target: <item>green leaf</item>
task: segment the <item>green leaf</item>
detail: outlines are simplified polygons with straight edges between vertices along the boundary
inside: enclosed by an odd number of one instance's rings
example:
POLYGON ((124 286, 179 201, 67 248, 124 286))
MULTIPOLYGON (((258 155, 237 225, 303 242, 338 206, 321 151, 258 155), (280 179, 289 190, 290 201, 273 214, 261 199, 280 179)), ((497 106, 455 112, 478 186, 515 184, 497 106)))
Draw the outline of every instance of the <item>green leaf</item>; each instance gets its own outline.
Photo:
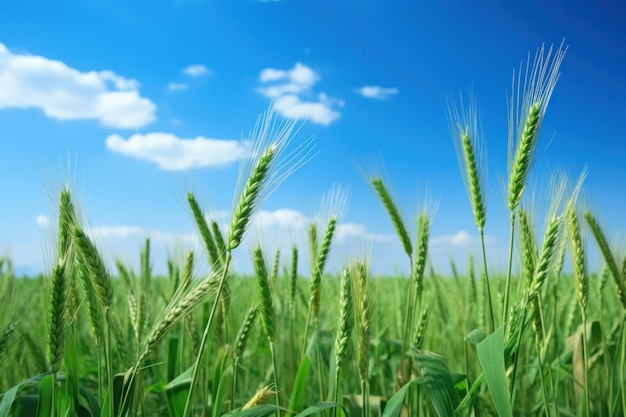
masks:
POLYGON ((168 383, 165 387, 165 391, 168 405, 169 415, 173 417, 182 417, 183 415, 186 402, 189 391, 189 389, 194 368, 194 364, 173 380, 168 383))
POLYGON ((113 380, 114 406, 114 416, 126 416, 130 410, 133 400, 135 389, 135 380, 132 374, 132 369, 126 373, 122 373, 114 375, 113 380))
POLYGON ((418 378, 408 382, 408 383, 403 386, 388 400, 384 410, 381 417, 397 417, 400 415, 406 396, 408 393, 411 385, 417 383, 418 380, 422 380, 422 378, 418 378))
POLYGON ((512 417, 513 415, 508 392, 504 358, 504 332, 503 327, 501 327, 476 346, 479 360, 482 367, 489 390, 499 417, 512 417))
POLYGON ((17 395, 21 390, 30 386, 36 386, 41 380, 45 374, 42 374, 28 379, 14 386, 5 392, 1 401, 0 402, 0 417, 8 417, 14 402, 17 395))
POLYGON ((465 336, 465 340, 469 343, 474 347, 475 347, 481 342, 485 339, 486 335, 483 329, 478 328, 473 330, 465 336))
POLYGON ((426 388, 434 408, 439 417, 454 417, 454 411, 459 404, 459 400, 457 395, 452 377, 448 369, 445 358, 432 352, 424 351, 414 354, 415 360, 415 364, 420 374, 424 380, 423 384, 426 388))
POLYGON ((343 409, 347 416, 346 410, 339 404, 334 402, 317 402, 296 415, 295 417, 306 417, 314 414, 319 413, 324 410, 331 408, 339 407, 343 409))
POLYGON ((48 417, 52 415, 53 384, 52 375, 46 375, 41 381, 39 385, 39 398, 36 416, 39 417, 48 417))
POLYGON ((293 389, 289 405, 289 410, 296 410, 299 408, 303 398, 304 392, 306 386, 308 375, 309 370, 311 363, 309 356, 305 355, 302 360, 297 372, 294 382, 293 389))

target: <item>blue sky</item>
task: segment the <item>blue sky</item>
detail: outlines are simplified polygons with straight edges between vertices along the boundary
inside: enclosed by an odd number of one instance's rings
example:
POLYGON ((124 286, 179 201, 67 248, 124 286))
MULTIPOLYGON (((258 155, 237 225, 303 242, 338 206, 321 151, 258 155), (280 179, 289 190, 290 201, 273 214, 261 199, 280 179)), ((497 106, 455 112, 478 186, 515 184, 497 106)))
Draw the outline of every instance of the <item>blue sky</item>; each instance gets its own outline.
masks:
MULTIPOLYGON (((374 160, 389 179, 410 225, 427 193, 438 204, 432 220, 431 260, 436 269, 446 273, 450 256, 463 266, 468 253, 478 251, 477 236, 447 122, 447 100, 473 89, 482 123, 487 157, 487 246, 491 264, 503 270, 508 241, 508 218, 504 189, 507 161, 507 98, 514 69, 542 44, 568 44, 559 79, 545 118, 531 182, 537 204, 536 221, 541 226, 547 178, 552 170, 562 170, 574 178, 587 166, 584 196, 619 246, 624 247, 626 192, 626 30, 623 26, 626 6, 620 1, 489 2, 335 1, 190 1, 123 1, 1 2, 0 7, 0 191, 0 253, 11 257, 19 273, 44 271, 52 254, 54 211, 60 187, 70 179, 87 225, 108 259, 120 258, 135 265, 143 237, 153 237, 155 270, 164 271, 166 255, 179 256, 185 249, 201 250, 183 197, 188 188, 196 192, 207 212, 227 223, 246 140, 258 116, 272 103, 279 114, 308 120, 291 143, 296 146, 314 135, 315 157, 288 178, 267 200, 258 216, 265 230, 250 235, 262 239, 267 252, 305 242, 306 225, 319 211, 320 202, 336 183, 350 191, 350 198, 328 268, 338 272, 343 262, 370 249, 372 266, 377 274, 406 270, 406 262, 386 214, 363 178, 374 160)), ((249 270, 245 245, 237 253, 236 268, 241 271, 249 270)))

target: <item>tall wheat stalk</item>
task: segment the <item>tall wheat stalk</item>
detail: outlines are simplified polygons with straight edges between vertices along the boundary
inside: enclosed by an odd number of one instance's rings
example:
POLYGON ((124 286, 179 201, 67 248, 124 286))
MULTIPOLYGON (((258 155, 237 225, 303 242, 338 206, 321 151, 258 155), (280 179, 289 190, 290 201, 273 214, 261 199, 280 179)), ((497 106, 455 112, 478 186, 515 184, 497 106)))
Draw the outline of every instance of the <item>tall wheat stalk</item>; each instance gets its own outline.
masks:
POLYGON ((189 417, 194 389, 197 383, 199 370, 204 350, 216 311, 229 273, 232 251, 240 245, 254 214, 269 195, 285 178, 310 158, 310 140, 305 142, 289 153, 283 158, 282 156, 293 135, 298 131, 295 118, 282 123, 276 121, 276 114, 271 109, 259 118, 252 134, 252 145, 247 160, 248 164, 243 164, 238 180, 240 192, 235 194, 235 203, 231 218, 229 234, 225 242, 226 253, 220 272, 216 295, 204 331, 193 371, 189 392, 183 413, 183 417, 189 417))
POLYGON ((453 136, 459 162, 477 228, 480 236, 484 271, 486 295, 489 313, 490 333, 495 330, 495 323, 492 303, 491 288, 489 280, 485 245, 484 228, 486 221, 486 200, 483 192, 486 182, 485 163, 483 149, 484 143, 480 129, 475 100, 470 95, 470 103, 466 106, 461 105, 460 110, 453 107, 449 107, 449 125, 453 136))
POLYGON ((585 416, 590 416, 590 406, 589 367, 589 363, 587 341, 587 314, 586 314, 589 289, 589 281, 587 271, 585 252, 585 240, 581 230, 579 219, 579 215, 573 200, 569 202, 566 213, 567 219, 567 227, 570 244, 570 251, 574 275, 575 289, 582 320, 583 338, 584 385, 585 391, 585 416))
POLYGON ((371 330, 373 315, 374 303, 369 274, 365 262, 357 262, 352 268, 351 276, 353 277, 352 287, 353 295, 354 321, 357 367, 361 382, 363 417, 370 417, 369 391, 369 353, 371 338, 371 330))
MULTIPOLYGON (((333 401, 337 404, 339 397, 339 383, 340 371, 344 363, 346 356, 350 337, 354 323, 352 280, 349 269, 344 269, 341 276, 339 302, 339 313, 337 329, 335 341, 335 376, 333 396, 333 401)), ((337 417, 337 408, 333 408, 333 417, 337 417)))
MULTIPOLYGON (((262 326, 270 346, 272 360, 274 383, 274 389, 279 391, 278 376, 275 347, 276 325, 277 321, 274 304, 271 292, 270 279, 265 259, 261 248, 258 244, 253 251, 253 261, 256 279, 257 295, 257 304, 262 326)), ((276 405, 280 407, 280 401, 278 396, 276 396, 276 405)))
POLYGON ((517 76, 517 87, 515 73, 513 74, 512 91, 509 104, 509 169, 508 192, 508 208, 510 212, 510 233, 508 265, 503 304, 503 323, 508 322, 510 289, 513 254, 513 246, 515 230, 515 211, 520 202, 528 180, 530 170, 533 164, 538 144, 539 134, 551 96, 560 75, 559 68, 567 49, 562 43, 553 53, 553 46, 546 52, 543 46, 536 52, 532 65, 530 61, 530 52, 527 60, 526 67, 521 66, 517 76), (522 81, 522 71, 525 75, 522 81))
MULTIPOLYGON (((626 411, 626 313, 626 284, 623 279, 626 274, 626 268, 620 268, 617 258, 612 249, 607 238, 598 221, 589 210, 585 210, 584 215, 586 221, 592 233, 605 262, 607 268, 613 278, 615 284, 617 296, 623 307, 621 328, 622 328, 620 339, 620 364, 619 368, 621 388, 621 395, 622 409, 626 411)), ((614 376, 609 374, 609 381, 613 380, 614 376)))

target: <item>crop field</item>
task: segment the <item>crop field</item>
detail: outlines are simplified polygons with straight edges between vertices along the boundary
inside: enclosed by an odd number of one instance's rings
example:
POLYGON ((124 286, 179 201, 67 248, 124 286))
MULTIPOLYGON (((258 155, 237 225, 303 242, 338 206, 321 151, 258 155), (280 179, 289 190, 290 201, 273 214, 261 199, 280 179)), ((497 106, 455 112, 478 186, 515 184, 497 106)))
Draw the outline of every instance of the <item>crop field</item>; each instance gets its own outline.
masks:
POLYGON ((469 416, 625 416, 626 403, 626 257, 617 252, 610 233, 578 197, 584 185, 584 171, 578 179, 551 177, 552 198, 547 213, 532 212, 523 195, 537 147, 537 140, 565 49, 540 50, 516 75, 511 101, 510 140, 511 147, 506 198, 511 221, 508 269, 496 275, 485 252, 484 229, 488 215, 484 195, 483 160, 475 105, 471 101, 450 106, 449 122, 482 248, 481 257, 469 258, 467 271, 452 267, 452 276, 441 276, 428 261, 431 213, 426 206, 412 219, 403 218, 389 180, 379 175, 364 175, 395 231, 411 271, 407 276, 373 276, 368 258, 348 260, 338 277, 326 273, 343 202, 340 192, 330 197, 326 216, 308 226, 308 245, 283 252, 270 250, 271 242, 250 246, 254 272, 248 276, 232 272, 232 254, 244 250, 249 224, 272 189, 307 158, 306 148, 289 149, 295 121, 278 122, 270 113, 261 118, 254 132, 255 146, 242 171, 228 228, 206 216, 192 189, 186 196, 204 252, 189 252, 181 264, 170 259, 168 276, 153 275, 150 239, 146 240, 137 271, 119 261, 110 266, 88 232, 71 186, 57 195, 57 236, 53 265, 43 276, 15 278, 9 258, 0 259, 0 416, 212 416, 252 417, 321 415, 326 417, 469 416), (587 254, 592 244, 601 253, 605 267, 590 271, 587 254), (201 256, 209 262, 209 273, 197 273, 201 256), (298 274, 300 264, 312 265, 308 274, 298 274))

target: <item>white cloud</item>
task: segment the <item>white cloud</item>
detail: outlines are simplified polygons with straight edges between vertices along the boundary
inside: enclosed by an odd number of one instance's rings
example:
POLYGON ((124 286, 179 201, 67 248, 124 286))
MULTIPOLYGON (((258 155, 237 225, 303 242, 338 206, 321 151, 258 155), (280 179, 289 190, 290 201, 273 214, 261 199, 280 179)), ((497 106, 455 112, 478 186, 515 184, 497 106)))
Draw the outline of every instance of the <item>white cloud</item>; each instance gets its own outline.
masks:
POLYGON ((211 72, 206 66, 198 64, 194 65, 190 65, 183 69, 183 73, 189 76, 196 77, 207 75, 211 74, 211 72))
POLYGON ((311 122, 327 126, 339 118, 340 113, 332 109, 332 105, 328 100, 316 102, 304 101, 294 94, 289 94, 277 98, 274 102, 273 108, 285 117, 299 119, 306 119, 311 121, 311 122))
POLYGON ((199 136, 193 139, 179 138, 174 134, 158 133, 135 134, 126 139, 117 134, 111 135, 106 139, 106 145, 109 150, 120 153, 124 155, 147 160, 158 164, 161 169, 168 170, 186 170, 198 167, 221 166, 238 160, 246 156, 247 147, 244 142, 232 140, 212 139, 199 136))
POLYGON ((274 211, 263 211, 259 212, 255 220, 256 222, 261 224, 264 227, 279 227, 287 229, 294 229, 303 230, 307 227, 310 220, 301 212, 289 209, 279 209, 274 211))
POLYGON ((377 86, 364 86, 356 90, 356 92, 364 97, 382 100, 387 99, 391 96, 398 94, 399 90, 396 88, 388 88, 377 86))
POLYGON ((471 235, 466 230, 461 230, 456 233, 452 235, 444 235, 433 237, 430 241, 432 245, 449 245, 459 247, 465 247, 480 243, 479 237, 471 235))
POLYGON ((344 241, 351 238, 364 239, 368 241, 381 242, 387 242, 392 241, 396 238, 392 235, 386 234, 375 234, 367 231, 366 226, 354 223, 342 223, 338 225, 336 232, 336 237, 338 241, 344 241))
POLYGON ((95 119, 105 126, 120 128, 137 128, 142 127, 155 120, 156 105, 148 99, 140 96, 137 81, 120 76, 109 70, 82 72, 70 67, 62 62, 40 56, 12 53, 0 42, 0 108, 41 108, 46 116, 61 120, 95 119))
POLYGON ((259 79, 262 85, 256 90, 273 101, 275 110, 284 117, 299 119, 307 119, 314 123, 327 126, 339 118, 341 114, 335 109, 344 105, 343 101, 330 98, 323 92, 315 96, 312 91, 313 86, 320 80, 319 75, 311 68, 297 61, 292 69, 286 70, 271 68, 266 68, 260 72, 259 79))
POLYGON ((187 90, 189 87, 190 86, 186 83, 178 83, 170 82, 167 87, 169 91, 180 91, 187 90))
POLYGON ((37 215, 35 219, 36 223, 41 227, 45 227, 49 226, 50 222, 50 218, 48 216, 44 215, 37 215))

